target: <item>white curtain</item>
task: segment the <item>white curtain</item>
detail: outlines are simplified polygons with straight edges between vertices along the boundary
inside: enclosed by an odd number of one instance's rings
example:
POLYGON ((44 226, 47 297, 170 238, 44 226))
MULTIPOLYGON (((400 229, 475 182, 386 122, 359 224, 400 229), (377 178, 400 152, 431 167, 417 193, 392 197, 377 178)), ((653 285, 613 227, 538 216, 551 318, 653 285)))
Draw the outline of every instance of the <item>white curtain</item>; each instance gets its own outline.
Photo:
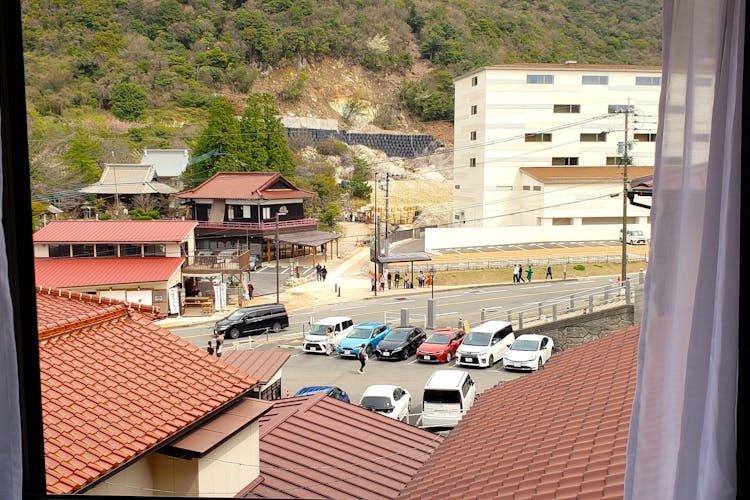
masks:
POLYGON ((713 500, 736 497, 736 405, 737 399, 740 176, 742 84, 745 0, 665 0, 662 92, 652 212, 652 242, 639 353, 637 385, 629 438, 625 490, 625 499, 699 499, 713 500))
MULTIPOLYGON (((8 266, 4 236, 4 231, 0 231, 0 381, 0 430, 0 498, 21 498, 23 473, 22 466, 22 452, 18 378, 12 306, 8 278, 8 266)), ((3 198, 2 175, 2 144, 0 141, 0 202, 3 198)), ((0 204, 0 220, 2 220, 2 202, 0 204)), ((35 332, 35 328, 30 328, 30 332, 35 332)))

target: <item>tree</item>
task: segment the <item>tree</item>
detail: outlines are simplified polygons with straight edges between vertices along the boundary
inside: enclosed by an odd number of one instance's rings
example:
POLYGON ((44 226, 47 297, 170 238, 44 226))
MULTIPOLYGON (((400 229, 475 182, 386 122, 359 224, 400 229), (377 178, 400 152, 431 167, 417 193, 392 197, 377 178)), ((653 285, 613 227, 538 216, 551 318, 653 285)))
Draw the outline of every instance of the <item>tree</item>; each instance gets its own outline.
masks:
POLYGON ((321 223, 328 228, 334 229, 335 225, 335 219, 340 215, 341 211, 337 203, 330 202, 327 207, 325 211, 321 214, 320 219, 321 223))
POLYGON ((141 117, 148 107, 149 103, 148 95, 140 85, 133 83, 120 83, 113 87, 110 94, 111 104, 111 110, 114 115, 120 119, 133 121, 141 117))
POLYGON ((63 159, 67 164, 65 169, 68 176, 73 183, 91 184, 99 180, 101 176, 101 170, 99 164, 101 156, 101 143, 95 140, 85 131, 78 130, 74 138, 70 143, 70 147, 63 155, 63 159))
POLYGON ((279 117, 279 113, 270 94, 263 93, 249 95, 247 102, 247 106, 240 121, 240 131, 243 137, 245 154, 243 160, 246 164, 244 169, 252 171, 277 171, 284 175, 293 175, 295 171, 295 166, 290 149, 287 144, 285 131, 279 117))

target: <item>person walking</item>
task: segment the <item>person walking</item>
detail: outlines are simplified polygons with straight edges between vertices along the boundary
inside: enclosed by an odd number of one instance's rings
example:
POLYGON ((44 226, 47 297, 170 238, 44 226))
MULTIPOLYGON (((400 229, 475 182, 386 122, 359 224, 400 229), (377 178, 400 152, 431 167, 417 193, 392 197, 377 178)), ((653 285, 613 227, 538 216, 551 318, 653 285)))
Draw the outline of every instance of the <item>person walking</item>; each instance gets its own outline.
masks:
POLYGON ((520 282, 525 282, 524 278, 523 277, 523 266, 520 264, 518 264, 517 267, 517 280, 520 284, 520 282))
POLYGON ((326 334, 325 355, 329 356, 333 353, 335 349, 334 334, 332 327, 327 327, 326 334))
POLYGON ((248 290, 248 294, 249 300, 253 300, 254 287, 252 283, 250 282, 248 282, 247 288, 248 290))
POLYGON ((375 275, 371 276, 371 290, 372 292, 376 292, 377 281, 375 275))
POLYGON ((385 286, 386 279, 385 281, 385 276, 381 274, 380 279, 379 290, 384 292, 385 286))
POLYGON ((424 286, 425 278, 424 273, 421 269, 418 274, 418 285, 419 287, 423 287, 424 286))
POLYGON ((513 266, 513 271, 512 269, 513 275, 513 283, 517 283, 519 282, 518 275, 518 266, 517 264, 513 266))
POLYGON ((394 278, 395 288, 398 288, 399 286, 400 279, 400 275, 398 271, 395 274, 394 278))
POLYGON ((326 280, 327 272, 326 266, 323 266, 321 270, 321 273, 322 281, 324 281, 326 280))
POLYGON ((209 355, 213 355, 215 350, 215 341, 213 336, 212 338, 210 338, 208 342, 207 351, 209 355))
POLYGON ((552 274, 552 270, 551 265, 548 265, 545 277, 545 281, 546 280, 548 276, 551 281, 553 278, 552 274))
POLYGON ((364 343, 360 345, 358 353, 358 358, 360 362, 360 367, 358 371, 360 374, 364 374, 366 372, 364 371, 367 359, 367 355, 364 343))
POLYGON ((392 275, 390 271, 388 271, 387 276, 387 283, 388 289, 391 289, 392 285, 392 275))
POLYGON ((527 282, 530 283, 531 283, 532 280, 533 270, 531 263, 529 265, 526 272, 527 278, 527 282))
POLYGON ((319 263, 315 265, 316 273, 316 280, 320 282, 321 278, 322 269, 319 263))

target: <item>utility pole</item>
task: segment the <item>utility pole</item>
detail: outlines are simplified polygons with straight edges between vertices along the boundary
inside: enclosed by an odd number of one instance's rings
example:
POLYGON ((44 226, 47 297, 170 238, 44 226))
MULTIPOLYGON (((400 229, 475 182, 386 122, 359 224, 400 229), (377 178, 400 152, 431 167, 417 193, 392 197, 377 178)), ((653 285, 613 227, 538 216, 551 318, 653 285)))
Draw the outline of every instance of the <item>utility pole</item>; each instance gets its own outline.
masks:
POLYGON ((385 256, 389 256, 389 243, 388 236, 389 214, 389 173, 386 173, 386 177, 385 190, 386 194, 385 199, 385 229, 384 252, 385 256))
POLYGON ((375 283, 373 291, 375 296, 377 296, 377 289, 379 285, 378 268, 378 244, 379 232, 378 223, 377 200, 377 193, 378 189, 377 174, 375 174, 374 181, 374 216, 373 220, 375 237, 374 238, 374 283, 375 283))
POLYGON ((631 106, 628 99, 628 104, 624 110, 624 131, 623 154, 622 160, 623 168, 623 185, 622 230, 621 283, 624 285, 627 275, 627 225, 628 185, 628 165, 630 161, 628 154, 629 145, 628 136, 629 114, 631 110, 631 106))

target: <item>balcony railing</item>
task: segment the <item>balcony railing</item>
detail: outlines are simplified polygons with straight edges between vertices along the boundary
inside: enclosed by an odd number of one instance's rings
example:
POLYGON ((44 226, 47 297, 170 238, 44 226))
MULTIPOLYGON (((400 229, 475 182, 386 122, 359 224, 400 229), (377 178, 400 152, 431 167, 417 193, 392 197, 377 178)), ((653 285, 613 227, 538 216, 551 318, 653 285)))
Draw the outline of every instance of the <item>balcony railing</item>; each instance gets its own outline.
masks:
MULTIPOLYGON (((255 222, 235 222, 233 221, 227 222, 198 221, 198 228, 215 229, 233 229, 247 231, 260 232, 275 231, 276 227, 275 221, 255 222)), ((289 229, 295 229, 306 228, 315 229, 317 226, 317 219, 313 218, 306 218, 293 220, 279 221, 279 230, 283 232, 289 229)))
POLYGON ((243 250, 223 250, 213 254, 206 254, 199 252, 185 257, 185 263, 183 266, 183 273, 209 274, 220 273, 225 273, 229 274, 249 270, 250 266, 250 252, 243 250))

